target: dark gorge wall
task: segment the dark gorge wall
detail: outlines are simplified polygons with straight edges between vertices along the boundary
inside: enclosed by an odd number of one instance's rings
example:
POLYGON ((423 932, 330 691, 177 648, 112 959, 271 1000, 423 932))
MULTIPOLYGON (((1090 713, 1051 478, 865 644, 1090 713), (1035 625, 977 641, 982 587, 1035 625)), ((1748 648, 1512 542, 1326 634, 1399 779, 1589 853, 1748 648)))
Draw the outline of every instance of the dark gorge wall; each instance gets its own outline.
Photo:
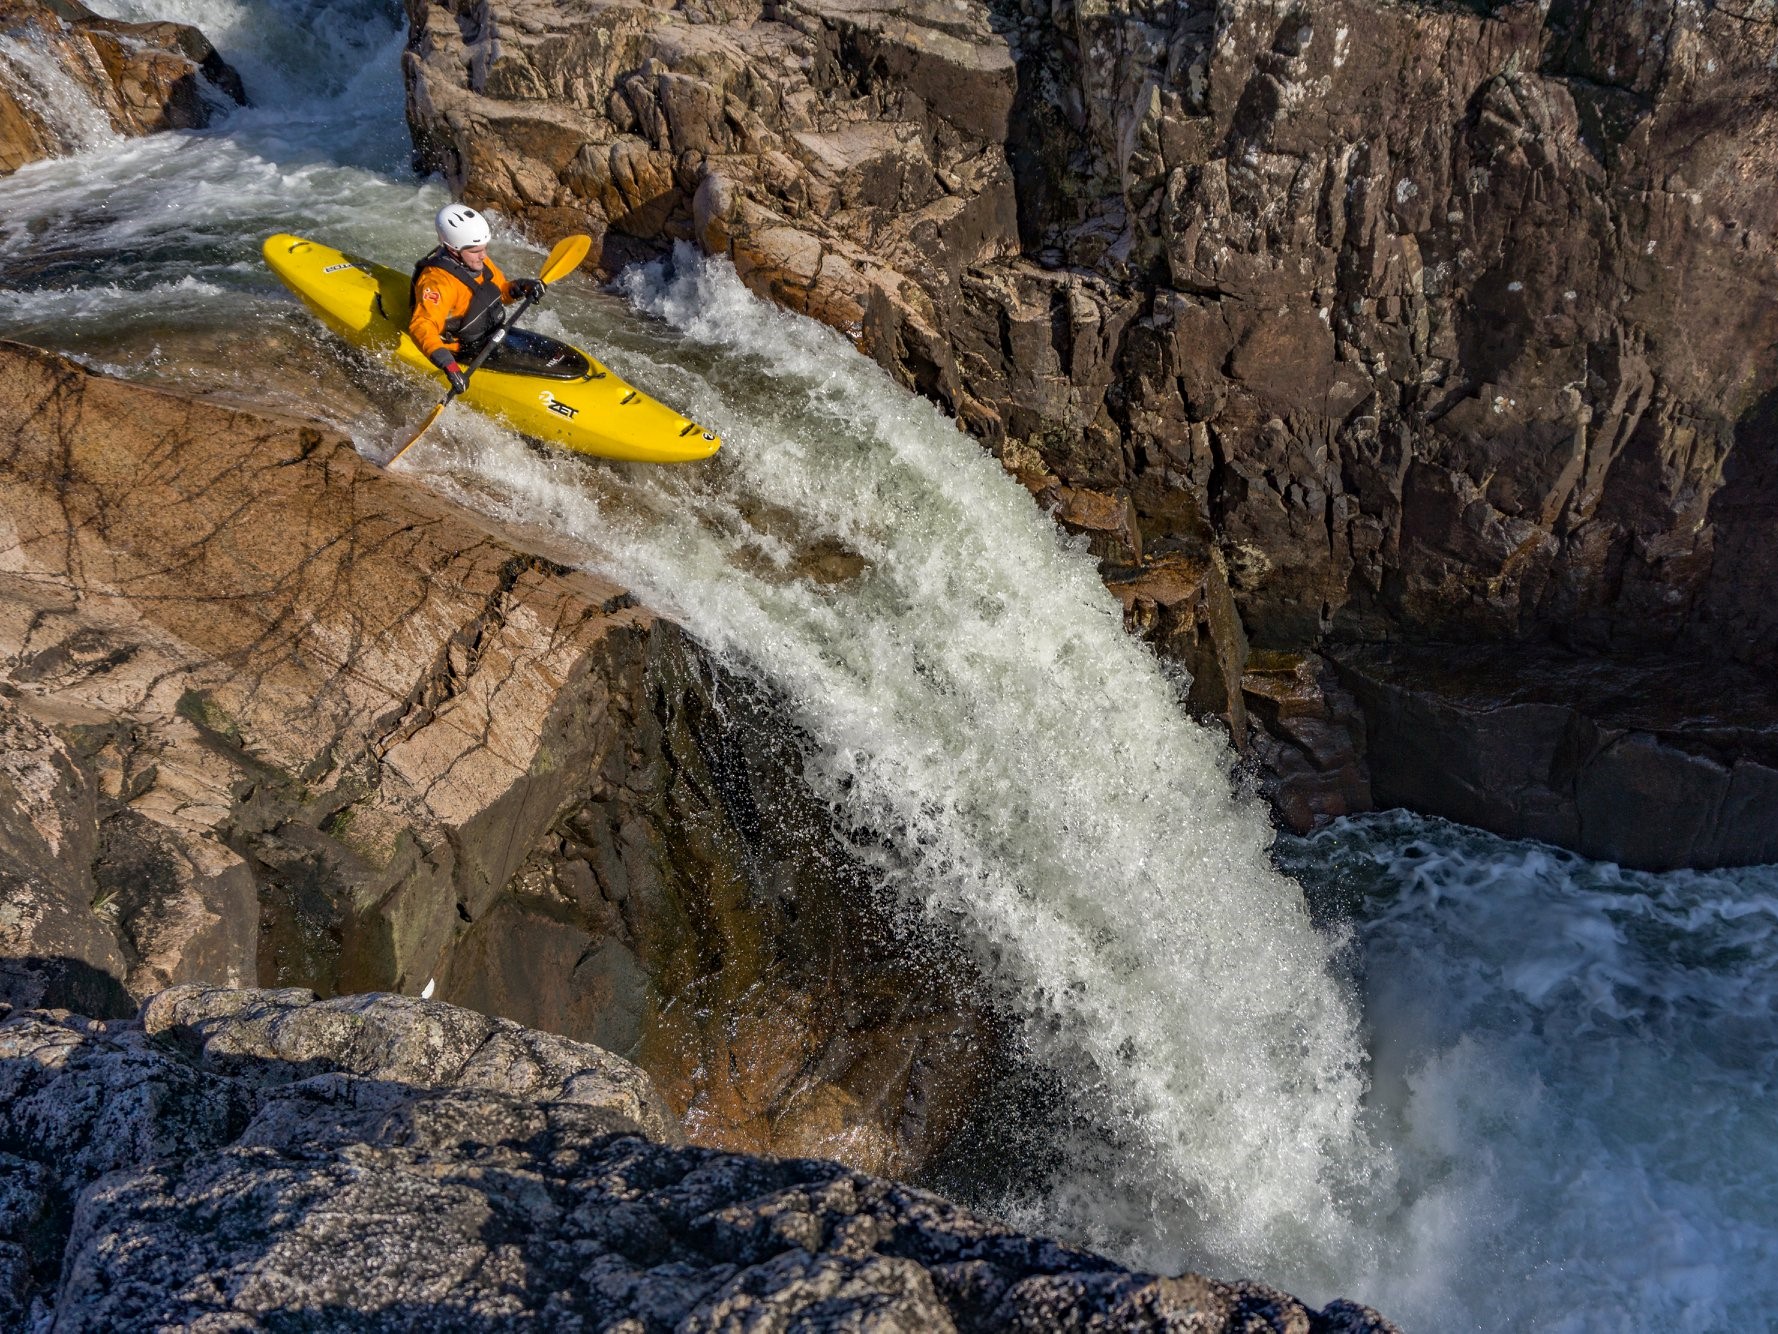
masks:
MULTIPOLYGON (((1772 249, 1778 29, 1770 12, 1678 3, 1469 7, 1322 2, 1125 5, 690 3, 647 10, 591 2, 569 13, 513 0, 410 0, 409 112, 420 156, 464 193, 545 232, 592 228, 609 267, 684 238, 730 258, 755 289, 842 329, 894 374, 956 412, 1066 526, 1089 534, 1140 630, 1183 656, 1242 738, 1241 657, 1252 646, 1297 652, 1353 640, 1553 641, 1585 656, 1662 651, 1761 662, 1778 644, 1769 582, 1777 280, 1772 249), (1240 621, 1217 634, 1202 612, 1226 580, 1240 621), (1209 578, 1185 583, 1165 571, 1181 560, 1209 578)), ((1315 771, 1324 794, 1351 765, 1351 747, 1315 771)))

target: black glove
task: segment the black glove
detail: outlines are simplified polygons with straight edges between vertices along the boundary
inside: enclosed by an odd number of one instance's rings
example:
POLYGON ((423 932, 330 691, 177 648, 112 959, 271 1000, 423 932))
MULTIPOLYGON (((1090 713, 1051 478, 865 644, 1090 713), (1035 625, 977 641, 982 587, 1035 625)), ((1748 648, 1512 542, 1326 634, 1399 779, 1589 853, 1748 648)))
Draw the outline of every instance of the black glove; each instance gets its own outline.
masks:
POLYGON ((454 393, 460 395, 466 391, 468 382, 462 367, 457 361, 455 355, 449 348, 441 347, 432 354, 430 359, 446 376, 454 393))
POLYGON ((541 300, 545 292, 545 284, 536 279, 520 278, 511 280, 508 285, 511 293, 515 298, 536 301, 541 300))

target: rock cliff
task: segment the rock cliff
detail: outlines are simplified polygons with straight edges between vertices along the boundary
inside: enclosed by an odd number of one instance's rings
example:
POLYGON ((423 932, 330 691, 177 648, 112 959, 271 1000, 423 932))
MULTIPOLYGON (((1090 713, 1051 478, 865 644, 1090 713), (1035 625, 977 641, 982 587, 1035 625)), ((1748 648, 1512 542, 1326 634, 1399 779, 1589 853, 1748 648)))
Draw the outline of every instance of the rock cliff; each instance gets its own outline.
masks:
POLYGON ((1132 1273, 1091 1254, 1018 1233, 923 1192, 823 1162, 769 1160, 680 1147, 678 1129, 640 1070, 599 1050, 438 1003, 387 995, 322 1002, 302 990, 248 991, 182 986, 155 995, 133 1021, 96 1022, 60 1011, 0 1010, 0 1325, 75 1331, 183 1327, 240 1329, 581 1328, 635 1332, 813 1328, 892 1330, 1295 1331, 1311 1334, 1390 1334, 1394 1327, 1367 1308, 1339 1301, 1319 1312, 1262 1285, 1132 1273))
POLYGON ((1760 448, 1778 375, 1772 229, 1778 194, 1766 164, 1778 122, 1769 73, 1778 24, 1764 8, 1510 4, 1477 10, 1348 2, 1115 5, 732 3, 530 5, 524 0, 411 0, 410 107, 418 149, 468 195, 548 227, 593 222, 617 255, 678 238, 730 255, 751 284, 836 326, 1004 450, 1070 485, 1127 494, 1134 514, 1094 525, 1141 551, 1215 531, 1257 641, 1295 645, 1333 628, 1457 628, 1498 636, 1556 624, 1589 641, 1668 641, 1703 627, 1729 652, 1778 647, 1778 621, 1750 575, 1772 489, 1760 448))
MULTIPOLYGON (((1244 734, 1240 663, 1246 647, 1299 652, 1348 640, 1557 641, 1580 653, 1768 661, 1778 645, 1769 527, 1778 505, 1771 441, 1778 390, 1774 60, 1778 23, 1769 7, 1552 3, 1479 6, 1232 0, 1176 5, 692 0, 647 8, 595 0, 410 0, 409 113, 419 154, 464 193, 548 232, 589 227, 604 235, 607 266, 683 239, 730 258, 754 288, 845 331, 895 375, 954 410, 1067 525, 1090 534, 1138 629, 1188 657, 1203 698, 1244 734), (1230 594, 1247 641, 1203 613, 1230 594)), ((1344 704, 1314 703, 1321 742, 1273 736, 1309 805, 1334 810, 1365 798, 1355 748, 1328 750, 1344 704)))
POLYGON ((771 704, 618 588, 515 547, 462 512, 380 471, 322 428, 134 387, 16 344, 0 344, 0 999, 115 1016, 172 983, 302 986, 324 993, 425 990, 641 1058, 701 1141, 731 1148, 836 1156, 879 1172, 916 1173, 957 1127, 994 1040, 959 960, 939 977, 852 873, 801 795, 798 740, 775 725, 771 704))
POLYGON ((99 17, 75 0, 0 0, 0 174, 85 144, 78 141, 86 130, 101 124, 117 134, 134 135, 207 125, 217 104, 245 102, 241 79, 195 27, 171 22, 131 23, 99 17))

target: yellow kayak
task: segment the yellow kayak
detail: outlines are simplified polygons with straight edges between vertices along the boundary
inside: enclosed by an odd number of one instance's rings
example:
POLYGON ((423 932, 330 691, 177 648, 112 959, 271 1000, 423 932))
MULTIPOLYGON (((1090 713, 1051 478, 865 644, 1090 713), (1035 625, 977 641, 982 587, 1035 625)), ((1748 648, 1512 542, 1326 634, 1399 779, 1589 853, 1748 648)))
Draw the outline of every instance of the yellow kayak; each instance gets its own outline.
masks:
MULTIPOLYGON (((708 458, 721 447, 717 435, 636 389, 581 350, 522 328, 512 330, 471 378, 462 400, 504 421, 522 433, 585 454, 616 459, 656 462, 682 462, 708 458)), ((295 235, 279 234, 267 238, 262 251, 270 268, 318 317, 347 340, 432 377, 445 389, 447 383, 406 332, 410 309, 410 275, 295 235)))

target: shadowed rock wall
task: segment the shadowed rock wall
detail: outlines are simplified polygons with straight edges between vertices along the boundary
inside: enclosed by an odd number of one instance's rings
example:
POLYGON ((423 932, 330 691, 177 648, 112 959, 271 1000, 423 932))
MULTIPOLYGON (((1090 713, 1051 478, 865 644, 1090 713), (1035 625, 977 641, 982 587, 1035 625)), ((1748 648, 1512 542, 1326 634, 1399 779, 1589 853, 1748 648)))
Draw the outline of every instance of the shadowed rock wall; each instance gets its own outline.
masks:
MULTIPOLYGON (((1773 600, 1778 316, 1776 20, 1769 6, 1638 4, 1381 5, 1360 0, 1216 0, 1178 5, 693 0, 642 8, 601 1, 409 0, 408 109, 419 156, 474 202, 494 205, 544 234, 588 228, 603 236, 606 267, 684 240, 727 257, 759 292, 832 325, 987 441, 1064 527, 1087 533, 1136 630, 1189 666, 1199 707, 1222 715, 1243 744, 1250 703, 1270 730, 1273 666, 1242 684, 1248 647, 1296 654, 1354 640, 1559 641, 1580 653, 1771 661, 1778 644, 1773 600)), ((1349 703, 1292 686, 1297 732, 1271 730, 1256 744, 1292 823, 1370 803, 1349 703)), ((1331 676, 1304 659, 1300 683, 1331 676)))
POLYGON ((675 653, 652 666, 646 699, 626 701, 618 725, 627 742, 592 780, 586 801, 559 820, 489 909, 467 929, 440 978, 440 996, 597 1042, 641 1061, 676 1108, 696 1142, 719 1147, 838 1157, 854 1166, 906 1179, 929 1165, 973 1108, 999 1035, 975 995, 973 965, 958 948, 883 901, 831 833, 829 815, 798 781, 805 753, 767 692, 697 657, 675 653))
POLYGON ((682 238, 731 256, 750 285, 844 330, 909 383, 939 399, 1017 465, 1045 468, 1061 485, 1131 498, 1134 520, 1098 520, 1151 553, 1213 533, 1229 564, 1248 631, 1263 645, 1299 647, 1328 630, 1400 628, 1507 638, 1550 627, 1594 644, 1707 634, 1725 651, 1759 654, 1778 644, 1778 623, 1748 560, 1773 499, 1765 466, 1778 325, 1772 244, 1778 189, 1767 166, 1778 118, 1769 72, 1778 30, 1769 11, 1686 5, 1500 5, 1485 12, 1335 1, 1166 5, 705 4, 532 6, 524 0, 410 0, 409 110, 420 152, 466 194, 551 231, 590 225, 607 236, 607 263, 682 238))
POLYGON ((1778 689, 1767 670, 1730 663, 1704 666, 1657 655, 1628 663, 1518 647, 1486 651, 1436 648, 1354 651, 1340 655, 1340 677, 1363 707, 1380 803, 1430 807, 1451 819, 1507 835, 1540 839, 1595 857, 1653 870, 1778 862, 1778 689))

